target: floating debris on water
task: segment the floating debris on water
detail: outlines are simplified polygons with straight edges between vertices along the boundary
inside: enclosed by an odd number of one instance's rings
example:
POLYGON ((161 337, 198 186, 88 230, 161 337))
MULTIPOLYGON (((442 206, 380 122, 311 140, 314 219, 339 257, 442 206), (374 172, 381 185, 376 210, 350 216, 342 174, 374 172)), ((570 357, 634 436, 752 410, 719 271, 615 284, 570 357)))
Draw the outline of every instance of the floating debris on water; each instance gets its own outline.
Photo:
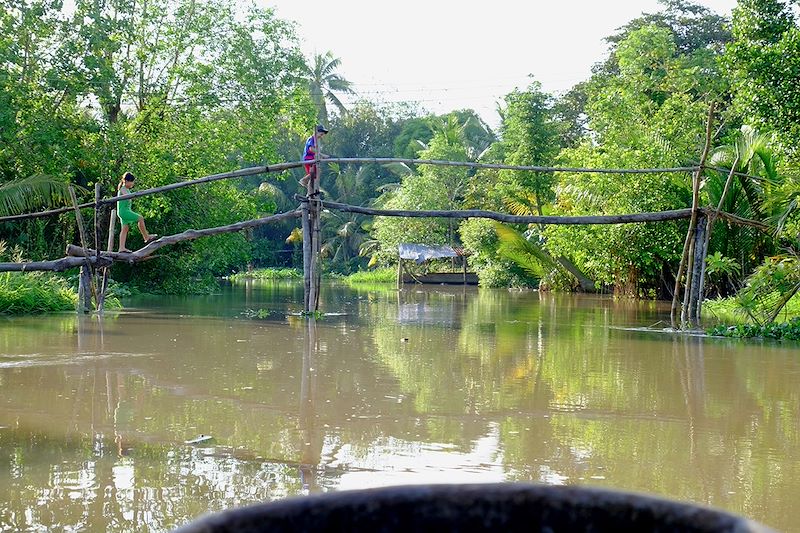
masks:
POLYGON ((201 434, 201 435, 197 437, 194 439, 185 441, 185 444, 197 444, 213 440, 213 436, 207 435, 201 434))

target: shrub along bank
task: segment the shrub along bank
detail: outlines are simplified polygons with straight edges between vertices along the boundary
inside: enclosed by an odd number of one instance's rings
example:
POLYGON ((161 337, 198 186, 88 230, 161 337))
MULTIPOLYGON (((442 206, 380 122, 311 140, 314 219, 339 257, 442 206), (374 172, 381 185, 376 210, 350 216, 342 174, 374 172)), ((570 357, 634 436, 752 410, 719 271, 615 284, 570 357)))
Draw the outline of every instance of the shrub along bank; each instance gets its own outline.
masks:
POLYGON ((77 303, 77 292, 71 288, 65 279, 52 274, 38 273, 7 273, 0 275, 0 314, 32 314, 74 310, 77 303))

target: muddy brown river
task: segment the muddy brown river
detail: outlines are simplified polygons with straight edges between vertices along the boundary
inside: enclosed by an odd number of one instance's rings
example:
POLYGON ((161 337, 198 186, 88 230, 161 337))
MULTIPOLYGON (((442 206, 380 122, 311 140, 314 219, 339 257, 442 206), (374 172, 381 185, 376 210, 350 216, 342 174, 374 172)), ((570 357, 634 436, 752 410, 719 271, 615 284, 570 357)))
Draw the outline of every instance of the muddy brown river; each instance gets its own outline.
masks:
POLYGON ((310 493, 401 484, 516 481, 600 486, 655 494, 727 509, 783 531, 800 531, 796 508, 800 487, 800 344, 701 338, 661 333, 670 310, 662 303, 458 288, 354 289, 338 284, 323 287, 322 308, 333 314, 315 322, 294 316, 302 301, 302 286, 291 283, 235 285, 209 297, 142 297, 128 301, 125 310, 102 317, 73 315, 0 318, 0 530, 165 531, 212 511, 310 493))

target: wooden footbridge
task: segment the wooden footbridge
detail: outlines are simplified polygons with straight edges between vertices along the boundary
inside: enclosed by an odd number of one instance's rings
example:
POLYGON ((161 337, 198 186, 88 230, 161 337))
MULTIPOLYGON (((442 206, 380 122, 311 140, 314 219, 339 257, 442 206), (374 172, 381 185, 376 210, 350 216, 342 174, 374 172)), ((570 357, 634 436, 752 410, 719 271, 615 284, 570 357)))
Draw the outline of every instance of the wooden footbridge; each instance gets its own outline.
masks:
POLYGON ((375 216, 451 218, 459 219, 484 218, 513 224, 562 225, 627 224, 686 219, 690 221, 678 274, 676 278, 671 317, 673 329, 697 328, 699 324, 704 290, 705 264, 711 227, 716 219, 721 218, 733 223, 767 229, 761 222, 744 219, 720 210, 734 176, 755 177, 725 169, 713 169, 729 173, 719 205, 715 208, 699 206, 699 191, 701 179, 711 142, 711 112, 706 132, 706 142, 699 164, 685 167, 642 169, 603 169, 504 165, 434 160, 385 158, 332 158, 314 160, 320 177, 324 163, 364 164, 368 163, 387 164, 392 163, 545 172, 600 173, 624 175, 667 173, 692 173, 693 202, 690 207, 669 211, 614 215, 576 216, 520 216, 484 210, 420 211, 375 209, 328 201, 321 198, 317 179, 309 184, 305 196, 295 195, 299 207, 290 211, 219 227, 187 230, 181 233, 162 237, 131 253, 113 252, 115 217, 112 210, 108 232, 99 227, 102 212, 113 209, 117 201, 151 195, 210 182, 283 171, 303 166, 308 160, 247 168, 140 191, 117 197, 102 198, 100 184, 95 186, 95 198, 93 202, 78 204, 73 191, 71 207, 0 218, 0 223, 57 215, 74 210, 77 219, 81 245, 67 245, 65 257, 56 260, 15 263, 0 263, 0 271, 61 271, 79 267, 81 271, 79 290, 79 312, 89 312, 93 295, 98 312, 102 312, 106 292, 109 267, 115 262, 137 263, 153 258, 156 251, 172 244, 225 233, 235 232, 293 218, 301 219, 303 237, 304 289, 304 313, 312 315, 319 310, 320 268, 320 213, 323 208, 375 216), (94 209, 93 234, 88 233, 80 211, 86 208, 94 209), (101 250, 104 235, 107 243, 105 250, 101 250))

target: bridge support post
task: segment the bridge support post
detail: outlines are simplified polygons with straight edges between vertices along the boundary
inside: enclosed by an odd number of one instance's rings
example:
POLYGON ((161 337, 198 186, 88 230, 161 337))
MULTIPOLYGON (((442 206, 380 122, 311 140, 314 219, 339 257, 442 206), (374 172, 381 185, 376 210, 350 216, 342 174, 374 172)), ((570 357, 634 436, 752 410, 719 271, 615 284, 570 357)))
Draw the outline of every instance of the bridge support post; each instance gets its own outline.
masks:
POLYGON ((77 312, 80 314, 90 313, 92 309, 92 266, 85 264, 80 267, 78 294, 78 301, 77 312))
MULTIPOLYGON (((97 307, 98 313, 102 314, 104 310, 104 306, 108 285, 109 271, 110 267, 102 267, 101 270, 102 276, 100 282, 97 307)), ((115 244, 115 235, 116 209, 112 209, 110 213, 109 225, 106 248, 107 252, 112 252, 115 244)))
POLYGON ((73 206, 75 212, 76 222, 85 260, 80 269, 78 295, 78 300, 77 313, 90 313, 92 310, 92 295, 95 291, 93 281, 93 270, 88 249, 84 223, 74 189, 71 185, 68 190, 73 206))
POLYGON ((707 254, 707 249, 708 241, 707 237, 708 223, 708 217, 701 214, 698 218, 696 228, 694 235, 694 258, 692 266, 691 286, 686 288, 689 293, 688 308, 686 312, 688 316, 688 320, 690 328, 698 328, 700 324, 701 312, 704 288, 705 261, 707 254))
POLYGON ((309 209, 309 202, 303 200, 301 210, 302 214, 303 252, 304 294, 304 313, 309 313, 311 310, 310 302, 311 290, 311 268, 312 240, 309 209))
POLYGON ((315 128, 315 156, 312 174, 307 184, 307 195, 302 207, 303 225, 304 279, 304 314, 315 314, 319 308, 321 273, 320 269, 321 235, 321 207, 320 196, 321 167, 319 163, 322 152, 321 137, 317 135, 315 128))
MULTIPOLYGON (((321 221, 320 217, 321 211, 321 205, 318 198, 319 193, 319 189, 317 184, 315 194, 311 201, 312 227, 312 244, 311 267, 312 276, 311 280, 312 288, 310 295, 309 307, 313 307, 312 311, 319 311, 320 288, 321 284, 321 266, 320 262, 321 244, 321 221)), ((318 179, 316 180, 318 185, 318 179)))
MULTIPOLYGON (((700 189, 703 172, 712 142, 715 105, 713 101, 709 106, 706 124, 706 132, 705 141, 699 164, 693 173, 692 186, 692 213, 676 278, 670 315, 672 329, 685 329, 689 322, 699 325, 699 319, 692 322, 690 315, 699 316, 697 312, 693 313, 689 311, 690 302, 697 304, 697 295, 691 293, 695 285, 692 280, 695 272, 695 260, 697 248, 705 249, 705 228, 702 241, 697 241, 698 229, 698 219, 702 217, 699 205, 700 189), (682 305, 680 305, 680 296, 682 287, 684 291, 682 305), (677 315, 680 306, 680 321, 678 324, 677 315)), ((706 256, 702 254, 703 262, 706 256)), ((700 285, 698 278, 696 285, 700 285)))
POLYGON ((307 287, 304 310, 306 314, 314 313, 318 310, 319 302, 320 276, 319 268, 320 238, 320 205, 313 195, 309 195, 308 200, 304 202, 303 225, 304 241, 303 245, 304 257, 304 281, 307 287))

